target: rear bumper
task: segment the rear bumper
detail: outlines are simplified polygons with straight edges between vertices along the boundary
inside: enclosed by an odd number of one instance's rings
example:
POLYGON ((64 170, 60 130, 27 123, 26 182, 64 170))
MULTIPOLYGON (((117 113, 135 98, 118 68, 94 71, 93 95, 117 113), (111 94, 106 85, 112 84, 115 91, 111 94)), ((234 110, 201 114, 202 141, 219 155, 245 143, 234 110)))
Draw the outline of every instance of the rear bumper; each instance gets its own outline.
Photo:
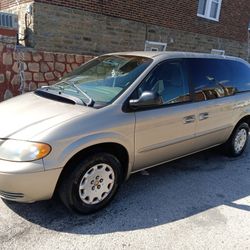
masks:
POLYGON ((54 192, 56 185, 58 179, 60 175, 62 169, 55 169, 47 171, 44 171, 43 165, 42 161, 38 162, 20 163, 14 162, 0 161, 0 197, 5 199, 10 200, 21 202, 34 202, 34 201, 50 199, 54 192), (6 171, 6 165, 8 165, 9 171, 6 171), (4 168, 5 172, 2 172, 4 168), (35 170, 37 172, 31 172, 35 170), (41 168, 38 167, 39 164, 41 168))

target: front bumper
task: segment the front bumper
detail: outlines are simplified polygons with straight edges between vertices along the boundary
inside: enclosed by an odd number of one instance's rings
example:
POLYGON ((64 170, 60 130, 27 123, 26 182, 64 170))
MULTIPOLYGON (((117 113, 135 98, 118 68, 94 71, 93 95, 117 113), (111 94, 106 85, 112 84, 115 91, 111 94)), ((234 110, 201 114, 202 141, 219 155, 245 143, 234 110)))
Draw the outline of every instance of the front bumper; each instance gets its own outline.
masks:
POLYGON ((58 179, 62 170, 63 169, 55 169, 44 171, 43 162, 42 160, 34 162, 12 162, 4 161, 0 160, 0 197, 8 200, 12 200, 20 202, 34 202, 34 201, 50 199, 54 192, 56 185, 58 179))

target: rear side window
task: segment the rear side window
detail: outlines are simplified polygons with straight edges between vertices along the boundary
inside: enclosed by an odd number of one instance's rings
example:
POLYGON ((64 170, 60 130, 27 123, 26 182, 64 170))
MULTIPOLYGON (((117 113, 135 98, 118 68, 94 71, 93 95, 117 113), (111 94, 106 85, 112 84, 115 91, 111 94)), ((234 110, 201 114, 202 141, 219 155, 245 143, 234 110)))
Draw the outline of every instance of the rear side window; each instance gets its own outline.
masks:
POLYGON ((237 61, 218 59, 201 59, 196 58, 192 59, 186 59, 190 76, 191 83, 194 91, 194 99, 197 101, 209 100, 233 95, 238 92, 246 91, 250 90, 250 70, 248 66, 243 63, 237 61))

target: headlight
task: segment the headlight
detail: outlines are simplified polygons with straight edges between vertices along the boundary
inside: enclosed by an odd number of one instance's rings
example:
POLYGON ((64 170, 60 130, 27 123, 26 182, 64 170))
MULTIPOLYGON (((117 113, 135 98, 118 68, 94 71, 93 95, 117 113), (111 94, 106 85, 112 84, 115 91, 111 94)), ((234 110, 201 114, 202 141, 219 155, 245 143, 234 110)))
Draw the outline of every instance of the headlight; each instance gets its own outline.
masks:
POLYGON ((35 142, 31 142, 18 140, 8 139, 0 139, 0 159, 11 161, 23 162, 26 161, 32 161, 37 160, 43 158, 49 154, 51 150, 51 147, 47 144, 35 142))

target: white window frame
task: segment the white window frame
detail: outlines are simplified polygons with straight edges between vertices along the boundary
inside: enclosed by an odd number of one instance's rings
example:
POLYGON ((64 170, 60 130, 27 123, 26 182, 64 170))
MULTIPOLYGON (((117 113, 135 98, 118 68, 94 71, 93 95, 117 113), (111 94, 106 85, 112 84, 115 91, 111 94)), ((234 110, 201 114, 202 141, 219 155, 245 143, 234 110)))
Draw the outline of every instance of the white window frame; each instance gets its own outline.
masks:
POLYGON ((218 0, 219 4, 218 2, 218 7, 217 14, 216 18, 210 17, 211 11, 212 3, 216 1, 217 0, 207 0, 205 8, 205 13, 203 14, 199 14, 197 11, 197 16, 211 20, 216 21, 218 22, 220 17, 221 8, 222 2, 222 0, 218 0))

